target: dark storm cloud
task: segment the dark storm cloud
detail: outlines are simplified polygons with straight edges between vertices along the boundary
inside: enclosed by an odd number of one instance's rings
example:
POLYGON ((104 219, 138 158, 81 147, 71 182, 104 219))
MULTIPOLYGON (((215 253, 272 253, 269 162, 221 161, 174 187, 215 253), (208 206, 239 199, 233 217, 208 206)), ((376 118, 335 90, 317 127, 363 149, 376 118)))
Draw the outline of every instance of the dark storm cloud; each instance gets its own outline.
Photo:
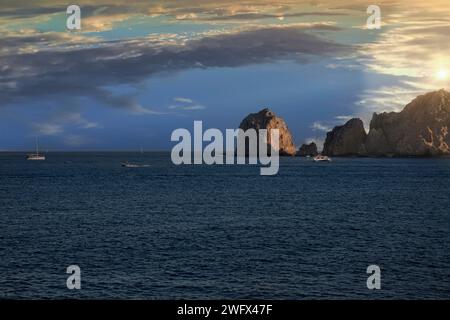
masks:
MULTIPOLYGON (((42 15, 57 14, 55 13, 66 14, 68 4, 63 5, 53 6, 45 6, 41 7, 28 5, 22 7, 12 8, 0 8, 0 17, 3 17, 17 19, 23 19, 27 18, 36 17, 42 15)), ((101 16, 105 16, 119 14, 135 14, 139 13, 139 8, 131 6, 103 5, 82 5, 82 17, 101 16)))
POLYGON ((34 17, 32 16, 51 14, 58 12, 65 12, 67 6, 65 7, 33 7, 29 6, 27 7, 22 8, 2 9, 0 7, 0 17, 24 18, 32 17, 34 17))
MULTIPOLYGON (((7 46, 11 48, 25 48, 32 43, 32 47, 17 55, 17 50, 0 52, 0 98, 3 103, 12 100, 54 95, 86 97, 93 98, 106 104, 120 106, 139 112, 139 108, 132 99, 115 98, 104 87, 121 84, 136 84, 150 76, 166 72, 174 72, 194 68, 223 67, 235 67, 284 59, 291 59, 303 64, 318 57, 333 56, 347 53, 350 48, 305 32, 304 27, 275 27, 271 28, 257 29, 206 37, 177 44, 161 43, 145 39, 122 41, 96 42, 88 46, 79 46, 75 43, 62 45, 68 36, 55 33, 46 35, 36 34, 21 36, 1 37, 0 48, 7 46)), ((315 29, 331 29, 336 28, 326 25, 315 25, 315 29)))

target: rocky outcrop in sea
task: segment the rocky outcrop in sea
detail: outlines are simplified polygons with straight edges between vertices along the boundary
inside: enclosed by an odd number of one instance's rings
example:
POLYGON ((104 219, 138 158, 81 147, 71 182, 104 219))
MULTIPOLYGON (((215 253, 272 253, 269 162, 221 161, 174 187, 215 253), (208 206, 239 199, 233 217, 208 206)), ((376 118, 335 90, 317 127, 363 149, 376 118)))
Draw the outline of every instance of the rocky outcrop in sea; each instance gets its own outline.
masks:
POLYGON ((400 112, 394 112, 378 114, 374 114, 370 126, 370 130, 365 143, 365 147, 368 155, 381 156, 427 156, 450 155, 450 137, 448 133, 450 125, 450 93, 444 90, 438 91, 429 93, 417 97, 400 112))
POLYGON ((297 155, 300 156, 307 157, 305 156, 310 156, 314 157, 318 155, 318 150, 317 145, 313 142, 309 144, 304 144, 300 147, 298 152, 297 155))
MULTIPOLYGON (((442 89, 437 91, 418 96, 401 111, 378 114, 374 113, 370 124, 369 133, 365 131, 363 121, 358 118, 353 118, 343 125, 337 126, 327 134, 322 154, 330 156, 437 156, 450 155, 450 93, 442 89)), ((250 128, 258 129, 278 129, 280 133, 280 155, 292 156, 297 154, 301 156, 317 156, 317 147, 315 143, 305 144, 296 152, 292 136, 284 120, 278 117, 270 110, 266 108, 257 113, 249 114, 241 123, 240 128, 246 130, 250 128)))
POLYGON ((442 89, 419 96, 407 105, 402 111, 378 114, 374 113, 370 125, 369 134, 365 133, 362 119, 352 119, 343 126, 336 127, 328 133, 324 147, 323 154, 331 156, 433 156, 450 155, 450 138, 449 134, 450 122, 450 93, 442 89))
POLYGON ((270 144, 270 130, 275 129, 279 129, 279 152, 281 156, 295 156, 296 150, 292 136, 292 135, 283 118, 277 117, 270 109, 266 108, 257 113, 253 113, 248 115, 241 123, 239 127, 240 129, 247 130, 251 128, 255 129, 257 131, 260 129, 268 129, 268 144, 270 144))
POLYGON ((335 127, 332 131, 327 133, 327 136, 324 144, 324 148, 322 154, 329 156, 356 156, 365 154, 364 144, 366 139, 367 134, 366 134, 362 120, 355 118, 350 120, 344 125, 335 127))

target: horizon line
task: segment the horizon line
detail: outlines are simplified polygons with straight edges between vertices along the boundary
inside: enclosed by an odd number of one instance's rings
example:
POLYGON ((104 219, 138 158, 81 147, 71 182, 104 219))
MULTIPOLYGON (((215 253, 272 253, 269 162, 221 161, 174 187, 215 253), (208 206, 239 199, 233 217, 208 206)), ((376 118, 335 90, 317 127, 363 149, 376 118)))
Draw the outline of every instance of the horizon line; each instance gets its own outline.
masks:
MULTIPOLYGON (((51 150, 41 151, 40 153, 52 153, 73 152, 129 152, 142 153, 140 152, 142 151, 133 149, 134 150, 124 149, 115 149, 103 150, 99 149, 97 150, 93 149, 89 149, 87 150, 51 150)), ((4 150, 0 149, 0 153, 16 153, 31 152, 35 152, 35 150, 4 150)), ((169 152, 172 150, 168 149, 149 149, 145 150, 144 148, 143 152, 169 152)))

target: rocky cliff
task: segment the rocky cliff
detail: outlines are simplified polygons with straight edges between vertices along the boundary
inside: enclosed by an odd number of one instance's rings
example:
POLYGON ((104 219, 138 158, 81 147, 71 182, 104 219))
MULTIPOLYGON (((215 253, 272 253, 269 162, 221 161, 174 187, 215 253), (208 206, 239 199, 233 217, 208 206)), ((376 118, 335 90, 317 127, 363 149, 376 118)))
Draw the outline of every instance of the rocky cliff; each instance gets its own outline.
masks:
POLYGON ((327 133, 327 135, 322 154, 329 156, 345 156, 364 155, 365 153, 364 145, 367 134, 366 134, 362 120, 355 118, 350 120, 344 125, 335 127, 332 131, 327 133))
POLYGON ((444 90, 440 90, 419 96, 410 103, 399 113, 394 112, 378 114, 374 114, 370 126, 370 130, 365 144, 366 150, 369 155, 382 156, 425 156, 446 155, 450 154, 450 137, 448 133, 450 126, 450 93, 444 90))
POLYGON ((300 148, 297 154, 299 156, 313 156, 313 157, 318 155, 318 152, 317 145, 313 142, 309 144, 303 144, 300 148))
POLYGON ((268 142, 270 145, 270 129, 279 129, 279 149, 280 155, 285 156, 294 156, 296 153, 296 149, 293 140, 292 136, 285 122, 282 118, 277 117, 270 109, 265 108, 257 113, 250 114, 240 124, 239 128, 245 130, 252 128, 258 131, 260 129, 268 129, 268 142))

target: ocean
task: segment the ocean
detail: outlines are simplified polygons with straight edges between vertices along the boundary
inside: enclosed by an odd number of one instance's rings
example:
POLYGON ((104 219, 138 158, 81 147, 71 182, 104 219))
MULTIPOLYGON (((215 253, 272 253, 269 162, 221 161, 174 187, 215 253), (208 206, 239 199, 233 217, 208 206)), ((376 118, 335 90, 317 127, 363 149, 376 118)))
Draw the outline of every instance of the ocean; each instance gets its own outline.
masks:
POLYGON ((282 158, 278 176, 260 176, 259 166, 174 166, 168 152, 126 153, 48 153, 46 162, 26 161, 24 153, 0 153, 0 298, 39 299, 59 298, 90 299, 409 299, 450 299, 450 159, 399 159, 335 158, 332 163, 316 163, 306 158, 282 158), (368 290, 366 268, 374 264, 381 267, 381 290, 368 290), (69 290, 66 286, 68 265, 78 265, 81 270, 81 290, 69 290), (146 168, 123 168, 119 163, 126 160, 149 164, 146 168))

